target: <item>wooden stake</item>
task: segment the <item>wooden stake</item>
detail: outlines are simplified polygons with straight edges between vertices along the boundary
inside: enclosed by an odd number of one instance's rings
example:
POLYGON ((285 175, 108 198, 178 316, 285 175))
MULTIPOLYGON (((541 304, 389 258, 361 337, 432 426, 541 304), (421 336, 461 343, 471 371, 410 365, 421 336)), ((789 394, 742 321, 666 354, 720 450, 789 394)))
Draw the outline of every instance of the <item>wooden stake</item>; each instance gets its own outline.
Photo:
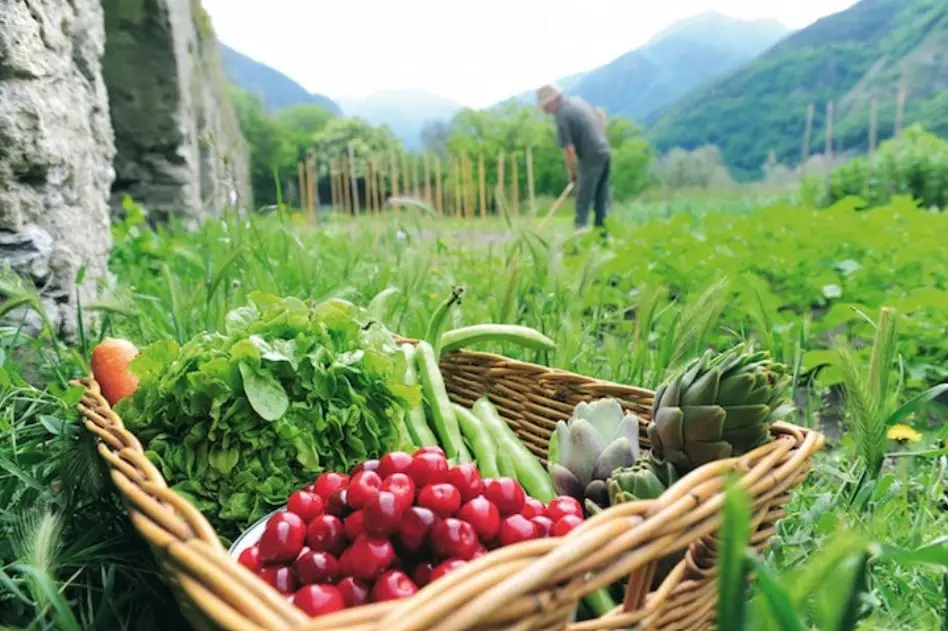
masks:
MULTIPOLYGON (((505 160, 504 152, 502 151, 498 154, 497 163, 497 176, 496 191, 504 194, 506 189, 505 168, 504 170, 505 160)), ((509 203, 509 200, 504 200, 504 204, 509 203)))
POLYGON ((814 117, 815 115, 815 107, 812 103, 808 105, 805 130, 802 144, 801 155, 801 163, 803 172, 805 173, 806 164, 810 155, 810 147, 814 117))
POLYGON ((403 190, 403 194, 407 196, 411 195, 411 190, 409 181, 410 175, 408 167, 407 158, 407 154, 403 152, 401 155, 402 166, 403 190))
POLYGON ((467 200, 466 206, 469 218, 473 219, 475 215, 475 192, 473 176, 473 163, 466 154, 465 156, 466 174, 467 200))
POLYGON ((348 151, 350 167, 350 176, 352 180, 351 184, 352 200, 353 204, 352 207, 354 215, 360 215, 360 204, 358 188, 357 165, 354 152, 353 143, 350 142, 348 146, 348 151))
POLYGON ((878 102, 876 98, 873 98, 871 102, 870 111, 869 147, 868 148, 870 159, 871 160, 875 151, 877 142, 878 126, 878 102))
POLYGON ((365 173, 364 177, 365 181, 366 207, 367 212, 372 215, 376 210, 375 197, 375 177, 374 164, 371 159, 366 159, 365 164, 365 173))
POLYGON ((394 148, 391 148, 389 152, 391 175, 391 196, 398 196, 399 192, 398 179, 398 165, 394 148))
POLYGON ((383 211, 385 207, 386 194, 385 185, 385 171, 381 159, 375 164, 376 180, 376 184, 375 188, 376 192, 376 204, 379 214, 383 211))
POLYGON ((442 184, 442 170, 440 157, 436 155, 435 158, 435 207, 439 215, 444 215, 443 193, 442 184))
POLYGON ((318 193, 316 185, 317 180, 316 171, 315 154, 309 153, 307 157, 307 184, 309 217, 311 224, 315 225, 317 222, 318 193))
POLYGON ((460 167, 458 158, 453 158, 452 160, 454 175, 453 181, 454 197, 453 215, 456 217, 460 217, 462 212, 461 197, 461 190, 460 167))
POLYGON ((419 185, 419 161, 417 156, 413 156, 411 161, 412 165, 412 186, 413 196, 417 199, 421 199, 421 189, 419 185))
POLYGON ((535 215, 537 211, 535 195, 532 147, 528 146, 526 152, 527 181, 529 202, 531 214, 535 215))
POLYGON ((338 203, 338 196, 336 186, 336 164, 334 159, 331 159, 329 163, 330 186, 331 202, 331 210, 335 211, 338 203))
POLYGON ((432 190, 431 185, 430 158, 426 150, 423 155, 424 165, 424 191, 425 201, 428 205, 432 205, 432 190))
POLYGON ((307 188, 305 166, 302 160, 298 162, 298 189, 299 207, 301 211, 306 207, 306 194, 307 188))
POLYGON ((519 158, 517 153, 511 153, 511 200, 514 216, 519 216, 520 212, 519 203, 519 174, 518 170, 519 158))
POLYGON ((344 155, 342 158, 342 170, 341 174, 342 178, 343 198, 343 205, 344 211, 348 214, 353 214, 351 200, 350 188, 351 180, 349 176, 349 161, 348 157, 344 155))
POLYGON ((486 181, 486 179, 484 155, 480 153, 478 163, 479 196, 479 204, 480 214, 483 221, 486 221, 487 215, 486 181))
POLYGON ((897 101, 897 105, 894 134, 896 138, 900 138, 904 122, 904 110, 907 97, 907 80, 903 77, 899 84, 897 101))
POLYGON ((825 130, 826 134, 825 139, 825 154, 830 164, 832 163, 833 157, 833 136, 834 102, 830 100, 827 104, 826 115, 826 126, 825 130))

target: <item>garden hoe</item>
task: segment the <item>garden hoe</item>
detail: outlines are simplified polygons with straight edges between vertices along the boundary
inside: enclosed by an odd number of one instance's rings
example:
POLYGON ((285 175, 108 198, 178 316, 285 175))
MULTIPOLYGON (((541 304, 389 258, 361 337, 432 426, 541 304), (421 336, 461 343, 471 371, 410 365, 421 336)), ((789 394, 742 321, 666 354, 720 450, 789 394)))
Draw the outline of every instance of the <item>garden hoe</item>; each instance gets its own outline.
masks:
POLYGON ((569 182, 557 200, 553 204, 539 225, 539 230, 542 230, 546 223, 551 218, 566 199, 573 189, 574 187, 574 182, 569 182))

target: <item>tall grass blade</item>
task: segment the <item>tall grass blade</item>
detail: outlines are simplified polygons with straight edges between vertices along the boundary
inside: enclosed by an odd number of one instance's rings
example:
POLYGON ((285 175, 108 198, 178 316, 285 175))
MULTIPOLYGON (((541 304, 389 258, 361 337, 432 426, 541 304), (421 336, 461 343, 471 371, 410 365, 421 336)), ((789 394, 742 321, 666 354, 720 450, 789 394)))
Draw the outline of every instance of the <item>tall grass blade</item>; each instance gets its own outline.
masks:
POLYGON ((744 631, 746 616, 747 572, 744 553, 750 538, 751 512, 749 501, 745 491, 736 484, 732 477, 727 486, 723 510, 723 520, 719 535, 721 540, 719 562, 717 616, 717 621, 720 628, 736 631, 744 631))

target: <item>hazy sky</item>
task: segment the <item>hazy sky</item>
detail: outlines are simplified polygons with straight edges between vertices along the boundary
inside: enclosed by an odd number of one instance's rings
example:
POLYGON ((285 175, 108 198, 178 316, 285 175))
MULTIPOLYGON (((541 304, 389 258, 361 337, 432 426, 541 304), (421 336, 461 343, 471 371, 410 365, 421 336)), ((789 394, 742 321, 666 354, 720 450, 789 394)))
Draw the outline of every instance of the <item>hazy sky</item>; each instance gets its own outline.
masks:
POLYGON ((220 39, 230 46, 291 76, 309 90, 335 98, 361 97, 380 90, 423 89, 453 99, 467 106, 482 107, 555 78, 598 66, 646 42, 654 34, 678 20, 711 9, 739 18, 774 18, 791 28, 800 28, 825 15, 850 7, 854 0, 474 0, 203 0, 220 39))

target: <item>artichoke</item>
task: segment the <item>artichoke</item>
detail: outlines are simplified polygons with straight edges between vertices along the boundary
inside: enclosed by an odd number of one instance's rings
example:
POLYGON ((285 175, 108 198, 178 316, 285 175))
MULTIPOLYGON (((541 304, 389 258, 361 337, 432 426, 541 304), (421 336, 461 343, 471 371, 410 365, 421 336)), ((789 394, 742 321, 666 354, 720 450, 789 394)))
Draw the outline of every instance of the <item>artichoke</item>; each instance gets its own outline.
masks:
POLYGON ((653 456, 671 462, 681 475, 708 462, 744 454, 770 439, 770 424, 792 411, 793 407, 786 396, 790 380, 786 366, 771 360, 767 351, 750 352, 741 344, 724 353, 715 356, 710 352, 689 364, 680 374, 659 388, 654 398, 651 421, 647 428, 653 456))
POLYGON ((620 404, 613 398, 604 398, 591 403, 582 402, 577 406, 568 422, 559 421, 550 442, 549 453, 549 471, 557 493, 571 496, 581 502, 588 497, 602 506, 608 502, 608 488, 606 482, 614 470, 632 465, 639 458, 639 418, 632 414, 625 414, 620 404))
POLYGON ((677 472, 670 462, 658 462, 650 458, 644 458, 633 465, 613 472, 607 484, 609 504, 613 505, 624 502, 639 500, 645 500, 657 498, 678 479, 677 472))

